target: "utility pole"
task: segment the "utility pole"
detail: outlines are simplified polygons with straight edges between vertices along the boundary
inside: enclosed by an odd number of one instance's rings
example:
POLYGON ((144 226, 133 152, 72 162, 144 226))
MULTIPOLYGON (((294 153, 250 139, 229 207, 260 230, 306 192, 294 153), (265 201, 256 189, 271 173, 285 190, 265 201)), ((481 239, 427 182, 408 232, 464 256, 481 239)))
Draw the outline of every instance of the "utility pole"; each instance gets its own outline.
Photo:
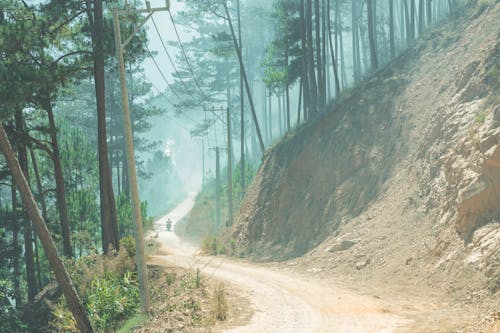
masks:
POLYGON ((228 225, 226 226, 231 226, 233 223, 233 203, 232 178, 232 153, 231 124, 229 107, 226 108, 227 124, 227 143, 228 163, 227 167, 228 171, 228 225))
POLYGON ((162 11, 169 11, 170 7, 170 1, 166 0, 166 7, 156 8, 151 8, 149 1, 146 1, 146 9, 135 10, 120 10, 115 7, 113 13, 115 40, 116 56, 117 58, 121 89, 122 105, 127 157, 128 162, 127 164, 130 183, 130 190, 132 198, 134 221, 134 228, 136 248, 136 263, 138 272, 140 293, 142 309, 144 313, 148 313, 150 306, 150 299, 148 283, 147 268, 145 257, 143 228, 140 203, 137 181, 136 166, 134 152, 132 127, 130 115, 128 95, 125 72, 125 68, 123 52, 128 43, 132 40, 135 35, 155 12, 162 11), (134 29, 131 35, 122 43, 120 27, 120 15, 126 16, 134 13, 146 13, 148 14, 134 29))
POLYGON ((202 186, 206 185, 205 184, 205 141, 203 137, 202 139, 202 186))
MULTIPOLYGON (((245 129, 244 106, 243 83, 243 67, 241 63, 240 64, 240 110, 241 126, 240 130, 241 134, 240 150, 241 148, 240 166, 240 170, 241 176, 240 183, 242 191, 242 196, 244 195, 246 183, 245 185, 245 181, 245 129)), ((240 0, 237 0, 237 17, 238 33, 240 52, 243 53, 242 39, 241 34, 241 25, 240 4, 240 0)))
POLYGON ((220 225, 221 214, 220 193, 220 149, 219 147, 215 147, 216 157, 216 210, 215 227, 214 234, 217 234, 218 229, 220 225))
MULTIPOLYGON (((228 226, 232 225, 233 221, 233 204, 232 197, 233 193, 232 186, 232 145, 231 124, 230 111, 229 107, 224 108, 220 107, 214 108, 216 107, 207 108, 209 107, 204 107, 204 112, 210 112, 214 113, 218 111, 220 112, 224 111, 226 112, 227 134, 227 154, 228 186, 228 226)), ((219 168, 218 170, 219 161, 217 156, 216 167, 217 165, 216 171, 218 175, 219 172, 219 168)), ((217 155, 220 148, 216 146, 216 157, 217 155)), ((217 179, 217 185, 219 182, 217 179)), ((220 213, 219 216, 220 219, 220 213)))

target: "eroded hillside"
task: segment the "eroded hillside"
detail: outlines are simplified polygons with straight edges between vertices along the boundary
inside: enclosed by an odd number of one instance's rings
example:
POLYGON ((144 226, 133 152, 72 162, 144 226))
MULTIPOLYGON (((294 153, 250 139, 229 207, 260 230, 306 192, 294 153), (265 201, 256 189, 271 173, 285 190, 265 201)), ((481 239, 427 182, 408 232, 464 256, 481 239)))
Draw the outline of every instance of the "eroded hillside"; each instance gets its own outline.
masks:
MULTIPOLYGON (((500 86, 500 3, 483 11, 452 20, 429 32, 395 62, 359 87, 343 96, 342 100, 311 123, 268 151, 261 167, 242 204, 241 213, 232 233, 255 259, 285 259, 308 253, 308 265, 319 271, 337 270, 367 279, 394 274, 416 280, 442 281, 441 277, 471 275, 470 286, 474 281, 494 293, 498 291, 500 283, 500 199, 498 191, 500 187, 500 86)), ((449 289, 466 288, 457 277, 456 283, 449 283, 449 289)))

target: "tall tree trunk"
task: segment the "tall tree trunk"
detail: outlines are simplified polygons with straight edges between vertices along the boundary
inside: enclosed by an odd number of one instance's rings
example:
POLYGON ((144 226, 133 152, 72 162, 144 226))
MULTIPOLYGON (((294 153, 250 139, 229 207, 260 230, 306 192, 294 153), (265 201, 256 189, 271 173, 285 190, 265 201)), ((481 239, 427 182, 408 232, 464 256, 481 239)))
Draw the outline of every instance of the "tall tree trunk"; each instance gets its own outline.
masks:
POLYGON ((268 125, 268 121, 267 112, 268 114, 267 105, 267 91, 266 87, 264 83, 262 83, 262 89, 263 93, 262 98, 263 103, 262 106, 263 110, 263 114, 262 119, 264 128, 265 140, 266 143, 269 144, 269 136, 268 125))
MULTIPOLYGON (((41 180, 35 155, 33 149, 29 149, 33 172, 35 176, 35 179, 38 193, 37 197, 42 209, 42 216, 46 222, 47 220, 47 211, 45 197, 42 186, 41 180)), ((41 270, 40 255, 38 247, 38 242, 35 235, 34 239, 35 251, 36 264, 37 274, 37 279, 38 285, 41 289, 43 282, 41 276, 41 270)))
POLYGON ((317 63, 316 65, 317 71, 318 93, 318 104, 319 110, 323 108, 325 104, 324 89, 323 64, 322 52, 321 35, 321 23, 320 4, 320 0, 314 0, 315 8, 314 7, 315 13, 315 28, 316 50, 316 59, 317 63))
POLYGON ((300 123, 301 107, 302 98, 303 94, 303 81, 301 77, 299 87, 298 109, 297 114, 297 125, 301 124, 300 123))
MULTIPOLYGON (((290 86, 288 76, 286 77, 285 88, 285 94, 286 114, 286 132, 290 131, 291 126, 290 117, 290 86)), ((289 62, 288 47, 286 52, 285 59, 285 65, 287 69, 289 65, 289 62)))
POLYGON ((309 98, 310 98, 309 102, 311 106, 311 111, 316 112, 318 111, 318 85, 316 79, 314 55, 313 37, 312 10, 312 0, 306 0, 306 16, 305 14, 306 22, 307 45, 308 57, 308 62, 307 60, 309 75, 309 98))
POLYGON ((269 132, 269 142, 271 143, 273 140, 273 131, 272 112, 272 91, 273 90, 269 89, 269 105, 268 114, 269 132))
POLYGON ((61 221, 61 233, 63 244, 64 255, 70 259, 72 256, 72 249, 70 237, 70 230, 65 186, 63 173, 60 158, 59 146, 57 136, 57 130, 53 113, 52 105, 50 100, 47 100, 44 107, 47 113, 49 122, 49 126, 53 156, 54 170, 56 186, 56 192, 57 204, 61 221))
POLYGON ((391 58, 392 60, 395 56, 395 49, 394 30, 394 0, 388 0, 389 2, 389 32, 390 48, 390 52, 391 58))
POLYGON ((411 35, 411 24, 410 20, 408 4, 407 0, 402 0, 404 12, 405 29, 406 33, 406 44, 408 45, 412 38, 411 35))
POLYGON ((322 46, 322 68, 323 90, 322 94, 323 96, 323 105, 326 105, 327 99, 327 86, 326 88, 327 82, 327 70, 328 66, 327 55, 327 46, 328 48, 327 39, 327 35, 326 30, 328 26, 327 19, 329 17, 326 11, 326 0, 322 0, 321 15, 322 29, 321 27, 322 42, 321 40, 322 46))
POLYGON ((78 327, 82 333, 92 333, 93 330, 89 320, 70 277, 59 255, 45 223, 37 206, 28 184, 24 176, 19 163, 16 158, 8 139, 3 126, 0 126, 0 148, 12 173, 13 178, 20 193, 25 207, 31 220, 32 220, 36 231, 41 241, 50 264, 54 272, 56 279, 66 298, 68 306, 74 317, 78 327))
POLYGON ((38 200, 40 203, 42 211, 42 215, 45 221, 48 221, 47 214, 47 209, 44 191, 43 190, 40 174, 37 161, 36 156, 33 149, 29 149, 34 174, 37 187, 38 195, 38 200))
POLYGON ((414 40, 416 36, 416 15, 415 0, 410 0, 410 34, 411 40, 414 40))
POLYGON ((376 46, 376 32, 375 30, 376 24, 373 11, 373 0, 367 0, 367 11, 368 31, 369 45, 370 51, 370 55, 371 65, 372 71, 376 71, 378 68, 378 60, 376 46))
POLYGON ((97 110, 99 170, 101 226, 102 230, 102 248, 104 253, 108 253, 110 245, 119 250, 119 237, 116 206, 112 184, 111 172, 109 162, 107 141, 105 99, 104 53, 103 46, 103 36, 102 34, 104 30, 102 0, 93 0, 92 42, 93 46, 94 74, 97 110))
POLYGON ((354 83, 358 83, 361 77, 360 63, 361 63, 360 57, 359 42, 358 16, 358 12, 357 1, 352 1, 352 12, 351 10, 352 18, 352 30, 353 64, 353 69, 354 83))
MULTIPOLYGON (((331 32, 331 23, 330 4, 330 0, 328 0, 327 5, 327 12, 328 30, 330 49, 334 74, 335 84, 336 96, 337 98, 340 94, 340 86, 338 73, 337 62, 334 51, 333 46, 331 32)), ((337 33, 337 28, 336 26, 335 33, 336 35, 337 33)))
POLYGON ((419 0, 418 17, 418 29, 419 37, 422 35, 425 28, 424 15, 425 8, 424 7, 424 0, 419 0))
POLYGON ((304 0, 300 0, 300 21, 301 43, 301 52, 302 72, 301 74, 304 105, 303 111, 304 115, 303 119, 307 121, 307 115, 310 107, 309 102, 309 97, 308 70, 308 57, 306 25, 305 12, 305 5, 304 0))
POLYGON ((279 132, 281 138, 283 135, 283 127, 282 110, 282 99, 280 93, 277 94, 278 102, 278 116, 279 132))
POLYGON ((432 0, 426 0, 426 8, 427 20, 427 24, 428 26, 432 25, 432 0))
MULTIPOLYGON (((31 222, 23 211, 23 224, 24 246, 25 250, 24 254, 25 260, 28 294, 28 302, 31 303, 34 299, 37 293, 37 289, 35 273, 35 269, 33 245, 33 239, 31 222)), ((28 162, 26 146, 24 142, 21 142, 18 147, 18 158, 21 168, 26 179, 29 184, 29 179, 28 162)), ((21 133, 24 133, 24 118, 21 110, 15 111, 15 122, 16 130, 21 133)))
MULTIPOLYGON (((340 58, 341 78, 341 90, 343 90, 347 85, 347 74, 345 61, 345 57, 343 39, 343 28, 342 17, 341 17, 339 9, 337 5, 337 11, 339 12, 335 14, 338 15, 338 19, 339 39, 339 51, 340 53, 336 53, 337 55, 337 61, 339 61, 339 54, 340 54, 340 58)), ((339 0, 336 0, 337 4, 339 0)))
POLYGON ((250 87, 248 82, 241 52, 235 33, 228 7, 226 2, 224 3, 225 11, 232 37, 235 48, 240 66, 242 70, 243 77, 247 94, 251 109, 254 123, 260 146, 262 156, 264 155, 265 149, 262 137, 260 128, 257 117, 253 100, 250 90, 250 87))
POLYGON ((15 184, 13 178, 12 181, 11 191, 12 199, 12 208, 13 216, 12 221, 13 237, 12 241, 13 253, 13 275, 14 299, 16 303, 16 308, 20 308, 22 302, 20 284, 20 270, 19 263, 20 259, 19 242, 19 225, 17 219, 17 196, 15 184))

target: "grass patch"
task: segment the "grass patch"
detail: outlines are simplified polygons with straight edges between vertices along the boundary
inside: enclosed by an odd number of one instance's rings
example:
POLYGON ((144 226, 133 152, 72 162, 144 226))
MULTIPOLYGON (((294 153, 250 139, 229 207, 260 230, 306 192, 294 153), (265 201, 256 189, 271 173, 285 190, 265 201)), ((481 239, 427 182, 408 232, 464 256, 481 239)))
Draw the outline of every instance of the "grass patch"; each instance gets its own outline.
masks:
POLYGON ((212 301, 212 306, 214 313, 214 317, 216 320, 223 321, 227 319, 228 311, 228 306, 226 298, 224 283, 219 283, 216 287, 214 291, 214 293, 212 301))
POLYGON ((117 329, 117 333, 125 333, 132 332, 132 330, 148 322, 149 321, 149 317, 147 315, 143 314, 137 314, 125 322, 123 326, 118 330, 117 329))
POLYGON ((476 124, 480 124, 481 125, 485 123, 486 116, 487 116, 486 112, 480 112, 480 113, 476 115, 475 120, 476 124))

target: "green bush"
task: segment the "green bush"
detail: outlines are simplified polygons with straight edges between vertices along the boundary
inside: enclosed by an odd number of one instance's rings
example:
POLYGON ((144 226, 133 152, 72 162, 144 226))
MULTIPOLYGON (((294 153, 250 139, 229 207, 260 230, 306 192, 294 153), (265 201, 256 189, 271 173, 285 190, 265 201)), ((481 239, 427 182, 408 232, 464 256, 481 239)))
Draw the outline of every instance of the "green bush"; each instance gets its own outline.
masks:
POLYGON ((106 331, 113 328, 121 321, 136 313, 138 309, 140 295, 136 277, 130 272, 125 273, 122 279, 111 272, 107 272, 103 278, 94 279, 88 297, 86 306, 95 329, 102 331, 106 331))
MULTIPOLYGON (((122 277, 111 271, 107 271, 102 277, 97 277, 93 280, 84 300, 85 305, 91 321, 92 325, 97 332, 110 332, 117 328, 120 323, 138 313, 140 305, 140 297, 137 278, 132 272, 126 272, 122 277)), ((67 305, 64 298, 57 306, 53 313, 55 319, 51 322, 52 332, 77 333, 78 331, 72 315, 68 309, 67 305)))
POLYGON ((202 251, 207 254, 213 255, 217 255, 218 253, 219 246, 218 241, 216 237, 208 236, 203 239, 201 247, 202 251))
POLYGON ((21 320, 18 312, 12 304, 10 300, 14 298, 14 291, 12 286, 10 282, 6 280, 0 280, 0 332, 27 332, 27 327, 21 320))

